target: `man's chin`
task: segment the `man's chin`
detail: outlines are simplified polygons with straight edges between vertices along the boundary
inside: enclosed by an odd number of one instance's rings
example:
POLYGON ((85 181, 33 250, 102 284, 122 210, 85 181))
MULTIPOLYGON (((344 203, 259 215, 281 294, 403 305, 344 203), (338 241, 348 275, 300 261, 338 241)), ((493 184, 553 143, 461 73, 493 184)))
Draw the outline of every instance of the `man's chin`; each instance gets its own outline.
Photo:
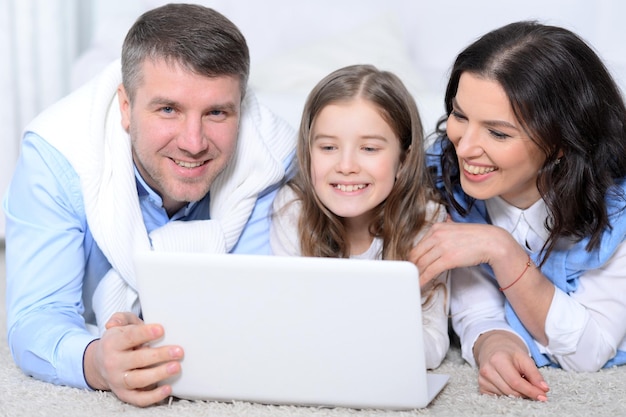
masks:
POLYGON ((184 191, 179 189, 174 191, 167 194, 167 200, 179 206, 183 206, 189 203, 196 202, 201 200, 208 194, 209 190, 208 188, 203 188, 199 190, 188 190, 184 191))

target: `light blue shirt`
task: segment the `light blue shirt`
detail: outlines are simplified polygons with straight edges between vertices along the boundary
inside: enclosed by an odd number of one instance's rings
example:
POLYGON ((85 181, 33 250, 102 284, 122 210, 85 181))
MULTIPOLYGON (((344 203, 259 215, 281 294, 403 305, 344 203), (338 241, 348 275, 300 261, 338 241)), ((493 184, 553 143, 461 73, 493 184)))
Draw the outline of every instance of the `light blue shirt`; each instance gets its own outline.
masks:
MULTIPOLYGON (((27 133, 22 143, 21 154, 11 183, 4 200, 4 209, 6 217, 7 319, 8 339, 12 354, 18 366, 27 374, 48 382, 82 388, 88 388, 83 371, 83 355, 86 348, 96 337, 86 329, 86 323, 96 324, 91 304, 92 295, 100 280, 111 267, 93 238, 87 222, 79 178, 67 159, 40 137, 32 133, 27 133)), ((209 195, 199 202, 186 205, 170 219, 162 205, 162 200, 143 180, 135 169, 139 200, 144 222, 148 233, 172 220, 203 220, 209 218, 209 195)), ((278 187, 273 185, 262 193, 232 253, 269 254, 269 230, 271 205, 278 187)), ((291 163, 291 156, 284 162, 286 167, 291 163)))

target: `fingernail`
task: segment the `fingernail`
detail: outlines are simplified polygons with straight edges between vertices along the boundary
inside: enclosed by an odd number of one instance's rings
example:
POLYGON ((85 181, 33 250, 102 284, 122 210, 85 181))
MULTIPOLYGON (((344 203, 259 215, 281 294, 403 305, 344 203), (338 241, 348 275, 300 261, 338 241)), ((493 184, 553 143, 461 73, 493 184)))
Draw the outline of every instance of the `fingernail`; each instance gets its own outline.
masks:
POLYGON ((174 374, 178 373, 179 369, 179 367, 178 363, 169 363, 166 367, 168 374, 174 374))
POLYGON ((161 327, 161 326, 156 325, 158 326, 152 326, 151 329, 151 333, 152 333, 154 337, 160 337, 163 335, 163 331, 161 327))
POLYGON ((538 401, 543 402, 547 402, 547 397, 544 395, 539 395, 537 398, 538 401))
POLYGON ((171 347, 169 351, 171 357, 174 358, 178 358, 182 357, 182 349, 179 347, 171 347))
POLYGON ((543 380, 540 384, 541 387, 546 391, 550 390, 549 389, 549 388, 548 384, 544 381, 543 380))

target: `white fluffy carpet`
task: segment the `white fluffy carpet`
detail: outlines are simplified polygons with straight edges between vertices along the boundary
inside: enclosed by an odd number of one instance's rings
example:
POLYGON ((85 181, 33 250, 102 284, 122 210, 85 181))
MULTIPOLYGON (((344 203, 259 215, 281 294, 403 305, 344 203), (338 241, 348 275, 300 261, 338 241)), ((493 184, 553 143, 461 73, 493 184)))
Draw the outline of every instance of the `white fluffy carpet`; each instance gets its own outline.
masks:
POLYGON ((403 417, 424 415, 437 416, 591 416, 626 416, 626 367, 614 368, 591 374, 574 374, 555 369, 542 370, 551 389, 548 403, 543 403, 511 398, 499 398, 481 395, 477 391, 477 372, 463 362, 456 347, 451 349, 444 363, 436 372, 451 375, 448 384, 434 401, 425 409, 410 411, 357 410, 338 408, 332 409, 294 406, 272 406, 242 402, 226 403, 175 400, 164 404, 143 409, 123 403, 107 392, 92 392, 48 384, 26 376, 16 367, 10 355, 6 339, 5 282, 4 251, 0 246, 0 303, 3 307, 0 311, 0 416, 53 416, 58 417, 123 415, 128 417, 143 416, 286 416, 357 416, 386 416, 403 417))

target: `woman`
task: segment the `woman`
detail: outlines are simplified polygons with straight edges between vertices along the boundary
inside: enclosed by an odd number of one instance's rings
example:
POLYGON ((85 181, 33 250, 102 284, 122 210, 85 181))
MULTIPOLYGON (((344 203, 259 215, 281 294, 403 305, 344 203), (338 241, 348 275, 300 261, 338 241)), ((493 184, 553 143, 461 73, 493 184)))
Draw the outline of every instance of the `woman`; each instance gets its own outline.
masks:
POLYGON ((461 339, 463 358, 479 367, 480 392, 547 400, 548 387, 536 366, 556 365, 570 371, 592 371, 626 362, 626 226, 626 109, 619 89, 598 56, 581 38, 566 29, 529 22, 517 22, 492 31, 466 48, 455 60, 445 97, 447 117, 439 122, 440 137, 432 147, 430 161, 438 173, 438 186, 448 201, 452 221, 435 224, 412 252, 424 279, 455 267, 451 279, 451 311, 453 327, 461 339))

